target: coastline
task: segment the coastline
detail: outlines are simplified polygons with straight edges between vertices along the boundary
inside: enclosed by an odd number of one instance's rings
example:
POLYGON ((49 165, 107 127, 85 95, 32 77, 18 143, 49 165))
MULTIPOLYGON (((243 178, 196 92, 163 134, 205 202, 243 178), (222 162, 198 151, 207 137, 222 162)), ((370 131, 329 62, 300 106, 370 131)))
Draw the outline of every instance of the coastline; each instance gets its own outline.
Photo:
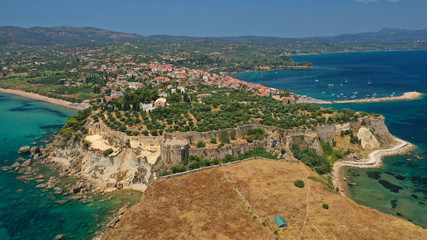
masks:
POLYGON ((76 103, 70 102, 64 100, 52 98, 45 96, 33 93, 27 92, 20 90, 10 89, 0 88, 0 93, 3 93, 15 95, 26 98, 42 101, 60 106, 77 110, 82 110, 88 107, 80 103, 76 103))
POLYGON ((343 180, 342 171, 343 167, 368 168, 376 168, 382 166, 382 159, 387 156, 397 155, 406 153, 414 148, 414 145, 406 141, 396 137, 394 137, 397 143, 397 144, 392 147, 388 149, 384 149, 376 150, 370 153, 368 158, 361 161, 344 161, 336 162, 333 167, 332 174, 332 179, 334 187, 339 189, 340 193, 343 195, 345 195, 344 189, 342 188, 343 180))
POLYGON ((427 51, 427 50, 415 49, 411 49, 413 50, 374 50, 356 51, 345 51, 329 52, 325 52, 310 54, 294 54, 288 55, 289 57, 298 56, 313 56, 322 55, 337 54, 356 53, 368 53, 387 52, 406 52, 423 51, 427 51))
POLYGON ((300 96, 300 100, 297 101, 297 103, 323 104, 338 104, 359 103, 371 103, 386 102, 401 101, 405 101, 416 100, 422 98, 425 94, 415 91, 411 92, 405 92, 403 95, 399 96, 390 97, 372 98, 359 99, 347 100, 329 101, 321 100, 305 96, 300 96))

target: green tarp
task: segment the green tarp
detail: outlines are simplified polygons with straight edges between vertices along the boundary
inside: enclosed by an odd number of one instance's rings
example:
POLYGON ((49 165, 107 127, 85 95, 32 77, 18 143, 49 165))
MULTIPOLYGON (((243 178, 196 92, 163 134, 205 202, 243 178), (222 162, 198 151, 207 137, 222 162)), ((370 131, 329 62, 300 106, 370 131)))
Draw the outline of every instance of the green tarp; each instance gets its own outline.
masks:
POLYGON ((286 222, 283 217, 279 216, 278 216, 274 218, 274 222, 276 223, 277 227, 282 228, 286 228, 288 226, 286 222))

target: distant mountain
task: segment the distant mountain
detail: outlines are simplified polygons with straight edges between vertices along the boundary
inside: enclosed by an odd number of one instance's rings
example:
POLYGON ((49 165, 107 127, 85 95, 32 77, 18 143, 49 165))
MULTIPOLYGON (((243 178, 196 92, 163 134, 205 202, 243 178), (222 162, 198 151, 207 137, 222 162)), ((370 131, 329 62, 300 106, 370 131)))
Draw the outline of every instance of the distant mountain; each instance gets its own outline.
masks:
POLYGON ((44 27, 40 27, 24 28, 12 26, 0 27, 0 44, 31 45, 50 45, 73 44, 89 43, 102 44, 116 42, 129 41, 142 40, 144 39, 141 35, 123 33, 89 27, 64 27, 64 26, 48 28, 44 27))
POLYGON ((384 28, 377 32, 371 32, 352 34, 344 34, 335 36, 325 37, 318 37, 304 38, 310 41, 335 42, 408 42, 423 41, 427 41, 427 29, 419 30, 412 30, 393 28, 384 28))
POLYGON ((163 35, 143 36, 136 34, 130 34, 89 27, 66 27, 62 26, 49 28, 45 27, 40 27, 24 28, 13 26, 4 26, 0 28, 0 45, 14 45, 18 46, 23 45, 31 46, 44 45, 67 45, 106 44, 121 42, 144 41, 153 41, 172 42, 183 41, 196 42, 203 41, 226 42, 261 43, 273 43, 297 41, 334 42, 404 42, 427 41, 427 29, 421 30, 411 30, 391 28, 385 28, 377 32, 373 32, 352 34, 345 34, 327 37, 291 38, 252 36, 226 37, 200 37, 178 36, 163 35))

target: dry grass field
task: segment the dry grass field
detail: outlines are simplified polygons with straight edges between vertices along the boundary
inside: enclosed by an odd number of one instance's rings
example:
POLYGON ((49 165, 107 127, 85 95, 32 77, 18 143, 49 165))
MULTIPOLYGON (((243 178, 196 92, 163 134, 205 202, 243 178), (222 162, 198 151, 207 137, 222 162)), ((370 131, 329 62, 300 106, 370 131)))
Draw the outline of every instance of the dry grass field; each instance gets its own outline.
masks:
POLYGON ((103 239, 295 239, 427 239, 427 231, 407 221, 357 204, 347 198, 326 189, 324 185, 307 177, 319 177, 303 164, 265 160, 254 160, 195 173, 180 177, 156 182, 148 188, 141 201, 127 212, 118 226, 107 234, 103 239), (276 228, 273 219, 279 215, 285 218, 289 226, 286 230, 276 228), (305 182, 305 188, 296 188, 293 183, 298 178, 305 182), (329 209, 321 208, 324 203, 329 204, 329 209))

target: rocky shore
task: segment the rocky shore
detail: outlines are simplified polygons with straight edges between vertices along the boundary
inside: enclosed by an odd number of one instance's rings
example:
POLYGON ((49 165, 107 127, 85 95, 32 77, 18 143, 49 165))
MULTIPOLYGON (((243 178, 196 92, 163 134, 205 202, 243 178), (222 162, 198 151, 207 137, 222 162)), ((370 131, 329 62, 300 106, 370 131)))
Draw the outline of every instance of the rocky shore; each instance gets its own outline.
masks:
POLYGON ((376 168, 381 166, 383 157, 401 154, 405 154, 414 148, 412 144, 399 138, 395 137, 396 145, 388 149, 384 149, 376 150, 370 153, 368 158, 360 161, 344 161, 336 162, 333 167, 332 173, 332 177, 333 183, 335 188, 339 189, 341 193, 344 191, 342 187, 342 167, 346 167, 369 168, 376 168))
MULTIPOLYGON (((98 230, 95 234, 95 239, 100 239, 107 230, 113 228, 119 221, 128 208, 139 201, 143 193, 133 190, 125 190, 107 191, 106 189, 99 187, 94 183, 88 180, 83 173, 71 168, 64 168, 63 164, 53 161, 49 157, 49 149, 43 146, 22 146, 18 152, 20 155, 15 163, 9 166, 2 166, 1 170, 8 172, 17 174, 16 179, 25 183, 35 183, 34 187, 40 189, 44 192, 48 191, 52 191, 55 196, 55 202, 59 204, 65 204, 71 201, 78 201, 83 204, 88 204, 96 201, 100 203, 107 201, 114 201, 116 206, 111 212, 111 215, 105 219, 99 219, 98 230)), ((47 139, 40 139, 41 142, 50 143, 56 138, 54 134, 47 139)), ((54 239, 67 239, 64 234, 60 234, 54 239)))

